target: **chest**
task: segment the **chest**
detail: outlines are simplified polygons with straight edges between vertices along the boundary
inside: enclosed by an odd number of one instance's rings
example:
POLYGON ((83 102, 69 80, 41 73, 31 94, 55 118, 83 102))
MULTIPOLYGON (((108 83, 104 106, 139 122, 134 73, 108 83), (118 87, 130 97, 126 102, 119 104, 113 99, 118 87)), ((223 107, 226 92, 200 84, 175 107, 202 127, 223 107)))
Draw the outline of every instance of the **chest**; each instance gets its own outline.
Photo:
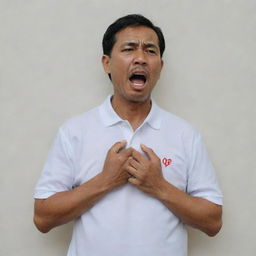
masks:
POLYGON ((127 142, 127 147, 131 147, 142 153, 140 145, 143 144, 153 149, 156 154, 160 158, 163 176, 169 182, 178 188, 184 191, 186 190, 187 176, 187 157, 184 148, 184 144, 181 137, 158 130, 150 129, 141 129, 134 132, 122 124, 114 127, 108 127, 107 129, 99 131, 91 131, 84 134, 79 145, 75 150, 75 182, 77 186, 91 179, 102 171, 108 150, 110 149, 112 145, 119 141, 126 140, 127 142))

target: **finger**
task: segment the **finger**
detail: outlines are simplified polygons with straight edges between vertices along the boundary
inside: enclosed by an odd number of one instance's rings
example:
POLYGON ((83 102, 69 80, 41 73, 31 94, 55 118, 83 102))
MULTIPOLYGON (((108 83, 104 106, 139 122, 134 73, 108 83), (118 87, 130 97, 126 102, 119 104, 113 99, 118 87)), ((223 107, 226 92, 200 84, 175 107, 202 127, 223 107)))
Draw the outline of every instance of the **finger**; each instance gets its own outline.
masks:
POLYGON ((141 184, 140 180, 137 179, 133 177, 132 177, 128 179, 128 182, 136 186, 140 186, 141 184))
POLYGON ((111 148, 110 150, 116 153, 119 153, 125 146, 127 142, 124 140, 122 141, 116 142, 111 148))
POLYGON ((137 162, 142 163, 144 161, 145 161, 146 158, 139 152, 135 150, 132 152, 132 156, 137 162))
POLYGON ((128 148, 124 150, 121 151, 121 155, 122 154, 126 157, 127 157, 131 156, 134 149, 130 147, 131 148, 128 148))
POLYGON ((126 167, 125 165, 125 170, 131 175, 134 177, 139 177, 140 174, 138 170, 137 170, 133 167, 129 165, 127 165, 126 167))
POLYGON ((131 157, 129 159, 129 165, 133 167, 137 170, 140 169, 141 165, 140 163, 131 157))
POLYGON ((149 158, 150 159, 158 158, 158 157, 152 149, 148 147, 143 144, 141 144, 141 148, 142 150, 149 158))

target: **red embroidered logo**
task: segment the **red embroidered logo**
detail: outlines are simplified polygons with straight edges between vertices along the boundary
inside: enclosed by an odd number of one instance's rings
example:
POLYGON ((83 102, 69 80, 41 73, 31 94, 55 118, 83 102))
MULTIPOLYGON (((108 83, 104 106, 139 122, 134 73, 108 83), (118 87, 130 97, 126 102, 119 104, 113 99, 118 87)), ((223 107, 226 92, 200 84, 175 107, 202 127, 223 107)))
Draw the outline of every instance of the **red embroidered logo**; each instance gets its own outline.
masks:
POLYGON ((167 158, 163 158, 162 161, 162 162, 165 166, 166 167, 171 164, 172 160, 173 159, 168 158, 167 160, 167 158))

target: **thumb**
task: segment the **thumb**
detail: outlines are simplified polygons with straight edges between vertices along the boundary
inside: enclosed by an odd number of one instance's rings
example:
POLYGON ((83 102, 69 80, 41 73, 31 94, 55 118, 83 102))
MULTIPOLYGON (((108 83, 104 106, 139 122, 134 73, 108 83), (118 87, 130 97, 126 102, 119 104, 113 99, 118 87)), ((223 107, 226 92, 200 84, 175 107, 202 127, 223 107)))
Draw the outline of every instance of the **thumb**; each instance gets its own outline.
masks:
POLYGON ((146 146, 143 144, 141 144, 141 148, 143 152, 147 155, 149 159, 153 159, 153 158, 157 157, 157 156, 154 151, 150 148, 146 146))
POLYGON ((121 141, 117 142, 111 147, 111 151, 116 152, 114 153, 119 153, 125 146, 127 144, 126 140, 121 141))

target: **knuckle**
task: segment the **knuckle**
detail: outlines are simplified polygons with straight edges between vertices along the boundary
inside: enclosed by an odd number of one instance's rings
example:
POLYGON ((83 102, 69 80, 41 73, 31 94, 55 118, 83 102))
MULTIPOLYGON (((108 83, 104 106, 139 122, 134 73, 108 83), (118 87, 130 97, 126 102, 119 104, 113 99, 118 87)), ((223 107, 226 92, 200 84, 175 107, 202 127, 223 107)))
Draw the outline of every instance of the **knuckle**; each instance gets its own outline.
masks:
POLYGON ((127 152, 131 153, 133 150, 130 146, 128 149, 127 147, 127 152))
POLYGON ((125 156, 121 155, 118 155, 118 158, 117 158, 119 162, 123 163, 123 161, 124 163, 126 159, 125 156))
POLYGON ((134 149, 132 152, 132 156, 136 157, 137 153, 134 149))

